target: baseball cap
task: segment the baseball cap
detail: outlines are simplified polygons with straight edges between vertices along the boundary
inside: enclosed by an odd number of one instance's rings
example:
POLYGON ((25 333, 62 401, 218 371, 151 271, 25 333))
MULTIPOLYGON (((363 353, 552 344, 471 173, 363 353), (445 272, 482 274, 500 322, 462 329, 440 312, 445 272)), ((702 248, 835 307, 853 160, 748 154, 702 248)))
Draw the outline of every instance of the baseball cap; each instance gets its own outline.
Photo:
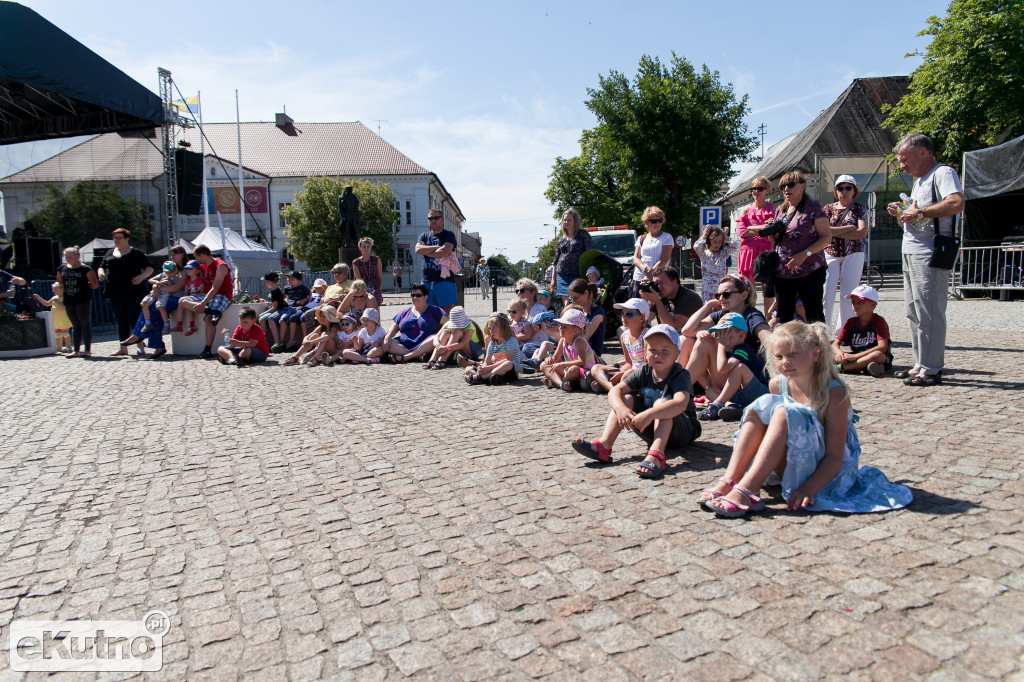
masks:
POLYGON ((645 320, 650 314, 650 307, 648 303, 642 299, 638 298, 631 298, 622 303, 615 303, 612 308, 621 310, 626 309, 635 310, 643 314, 645 320))
POLYGON ((549 291, 545 289, 541 289, 543 290, 539 290, 537 296, 545 296, 550 299, 551 295, 550 291, 549 291))
POLYGON ((715 331, 724 330, 730 328, 734 328, 739 329, 744 332, 749 332, 749 328, 745 319, 741 314, 733 312, 728 312, 720 318, 717 324, 711 327, 709 331, 715 331))
POLYGON ((548 321, 555 320, 556 318, 555 314, 551 311, 545 311, 541 313, 538 313, 532 318, 531 323, 536 326, 538 326, 548 321))
POLYGON ((586 327, 586 315, 581 310, 571 309, 563 312, 562 316, 555 321, 561 324, 567 324, 576 326, 582 329, 586 327))
POLYGON ((177 265, 172 261, 165 261, 162 266, 163 272, 167 273, 171 273, 175 271, 177 265))
POLYGON ((870 300, 877 303, 879 300, 877 290, 870 286, 866 285, 861 285, 857 287, 849 294, 844 298, 851 298, 853 297, 870 300))
POLYGON ((314 288, 322 286, 327 286, 327 282, 323 279, 322 278, 318 278, 314 281, 313 285, 313 289, 314 288))
POLYGON ((660 334, 665 336, 675 345, 677 349, 680 347, 680 338, 678 332, 672 326, 665 324, 659 324, 650 328, 644 337, 645 340, 650 339, 653 335, 660 334))
POLYGON ((374 322, 379 325, 380 323, 380 316, 378 310, 373 308, 366 308, 362 314, 361 319, 366 320, 370 320, 374 322))
POLYGON ((197 269, 200 267, 198 261, 194 260, 189 260, 182 270, 193 269, 197 269))
POLYGON ((856 188, 857 184, 856 179, 852 175, 847 174, 839 175, 833 186, 837 186, 844 183, 854 185, 856 188))
POLYGON ((354 314, 348 313, 343 316, 340 320, 342 322, 348 322, 358 326, 359 320, 354 314))

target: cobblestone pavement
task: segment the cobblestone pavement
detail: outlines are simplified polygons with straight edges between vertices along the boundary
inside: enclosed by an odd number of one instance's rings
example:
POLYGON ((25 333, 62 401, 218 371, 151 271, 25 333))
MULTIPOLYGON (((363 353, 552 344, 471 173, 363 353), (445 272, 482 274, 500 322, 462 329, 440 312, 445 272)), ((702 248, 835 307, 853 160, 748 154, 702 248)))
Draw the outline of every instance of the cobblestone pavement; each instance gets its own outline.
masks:
MULTIPOLYGON (((951 302, 947 384, 931 389, 911 389, 892 379, 851 378, 865 462, 914 489, 915 502, 905 511, 854 516, 787 512, 775 496, 766 511, 741 520, 718 520, 697 508, 694 495, 721 473, 735 427, 718 422, 707 425, 701 443, 676 458, 662 481, 641 481, 631 471, 642 444, 633 434, 620 439, 620 465, 596 469, 571 453, 570 436, 596 433, 607 410, 603 398, 544 390, 535 378, 504 388, 466 387, 457 370, 425 373, 418 365, 328 368, 266 366, 238 369, 192 359, 135 360, 42 358, 0 362, 7 397, 0 434, 0 680, 22 679, 9 669, 8 624, 27 619, 136 619, 155 607, 172 616, 158 679, 490 679, 615 680, 680 679, 1020 679, 1024 646, 1024 493, 1020 461, 1024 440, 1022 303, 951 302)), ((897 301, 882 302, 895 335, 897 364, 909 357, 908 334, 897 301)), ((470 312, 483 318, 491 303, 471 298, 470 312)))

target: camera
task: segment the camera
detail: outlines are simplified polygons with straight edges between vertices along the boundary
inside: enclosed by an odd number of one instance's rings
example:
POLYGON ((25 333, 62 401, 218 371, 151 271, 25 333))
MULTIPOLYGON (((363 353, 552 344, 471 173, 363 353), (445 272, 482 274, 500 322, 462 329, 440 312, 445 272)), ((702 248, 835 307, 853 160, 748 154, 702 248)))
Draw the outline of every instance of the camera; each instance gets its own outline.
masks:
POLYGON ((758 232, 759 236, 765 237, 778 235, 786 232, 788 226, 786 222, 782 220, 773 220, 769 222, 758 232))
POLYGON ((651 281, 641 282, 638 286, 639 291, 644 292, 649 292, 653 291, 660 294, 660 288, 657 282, 651 281))

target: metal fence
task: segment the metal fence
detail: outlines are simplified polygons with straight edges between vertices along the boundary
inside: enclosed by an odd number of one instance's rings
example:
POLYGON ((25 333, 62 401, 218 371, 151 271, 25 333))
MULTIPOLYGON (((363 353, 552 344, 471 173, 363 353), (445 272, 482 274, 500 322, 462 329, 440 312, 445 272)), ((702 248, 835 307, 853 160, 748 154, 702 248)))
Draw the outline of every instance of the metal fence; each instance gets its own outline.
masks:
MULTIPOLYGON (((105 284, 101 283, 99 289, 93 291, 92 322, 93 331, 102 331, 116 328, 116 320, 108 300, 103 295, 105 284)), ((29 284, 32 292, 47 300, 53 297, 52 285, 57 279, 35 279, 29 284)))
POLYGON ((959 263, 953 274, 954 289, 961 294, 963 290, 982 290, 992 292, 998 291, 1006 298, 1013 292, 1024 292, 1024 244, 1008 244, 991 246, 965 247, 961 248, 959 263))

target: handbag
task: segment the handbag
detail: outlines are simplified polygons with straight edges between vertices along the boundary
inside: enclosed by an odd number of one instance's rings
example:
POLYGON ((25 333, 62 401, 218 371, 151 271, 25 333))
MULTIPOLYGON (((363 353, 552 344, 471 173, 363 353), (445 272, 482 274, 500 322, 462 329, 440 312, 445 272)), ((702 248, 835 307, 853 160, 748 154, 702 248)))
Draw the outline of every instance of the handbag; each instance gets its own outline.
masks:
POLYGON ((768 250, 759 254, 755 259, 752 267, 754 280, 763 283, 768 283, 774 280, 776 270, 779 265, 779 256, 777 252, 773 250, 768 250))
MULTIPOLYGON (((960 240, 955 233, 955 227, 950 235, 944 235, 940 233, 939 218, 932 218, 934 233, 933 250, 928 265, 934 268, 946 270, 952 270, 960 250, 960 240)), ((932 194, 933 204, 938 203, 937 191, 935 185, 934 172, 932 178, 932 194)))

